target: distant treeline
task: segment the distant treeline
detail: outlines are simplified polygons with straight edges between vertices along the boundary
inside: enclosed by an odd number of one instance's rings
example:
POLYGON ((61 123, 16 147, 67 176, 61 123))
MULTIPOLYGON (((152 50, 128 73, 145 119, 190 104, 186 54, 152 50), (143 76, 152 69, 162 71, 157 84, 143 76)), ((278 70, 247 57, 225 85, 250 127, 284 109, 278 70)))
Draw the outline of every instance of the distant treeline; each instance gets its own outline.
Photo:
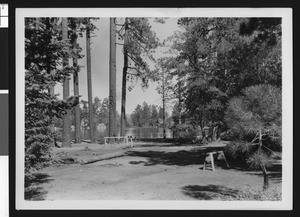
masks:
MULTIPOLYGON (((147 126, 154 127, 159 126, 163 124, 163 110, 161 106, 153 105, 149 105, 145 102, 143 102, 143 105, 138 104, 133 112, 130 117, 131 117, 131 122, 133 126, 139 127, 143 127, 147 126)), ((172 123, 171 118, 167 112, 165 112, 165 116, 166 124, 167 126, 171 126, 172 123)))
MULTIPOLYGON (((148 104, 144 101, 142 105, 138 104, 132 114, 126 115, 126 127, 133 127, 131 126, 140 127, 160 127, 163 123, 163 111, 162 107, 152 104, 148 104)), ((95 125, 103 124, 108 128, 109 120, 109 100, 106 96, 103 100, 95 96, 93 103, 94 121, 95 125)), ((84 100, 80 100, 81 122, 81 126, 83 129, 89 126, 89 113, 88 102, 84 100)), ((169 127, 172 125, 172 119, 166 111, 165 113, 166 126, 169 127)), ((117 111, 116 116, 116 127, 119 128, 120 126, 120 115, 117 111)), ((57 120, 55 126, 61 128, 62 126, 62 119, 57 120)), ((71 125, 75 125, 74 115, 71 115, 71 125)), ((74 114, 74 109, 72 111, 74 114)))

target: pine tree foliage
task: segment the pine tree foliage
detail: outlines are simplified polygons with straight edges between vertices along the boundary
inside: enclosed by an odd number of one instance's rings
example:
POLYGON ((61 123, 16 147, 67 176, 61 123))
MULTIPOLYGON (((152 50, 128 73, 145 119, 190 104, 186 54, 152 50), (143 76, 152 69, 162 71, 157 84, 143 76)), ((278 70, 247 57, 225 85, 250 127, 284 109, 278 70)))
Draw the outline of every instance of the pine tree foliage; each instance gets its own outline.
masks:
MULTIPOLYGON (((148 18, 137 18, 129 17, 125 19, 125 23, 121 25, 121 28, 117 31, 118 39, 124 42, 123 51, 124 55, 127 55, 128 59, 128 68, 127 79, 133 82, 136 80, 141 80, 143 87, 147 87, 149 79, 153 78, 151 77, 151 71, 147 62, 148 60, 155 61, 152 54, 159 45, 159 41, 154 31, 151 30, 151 26, 148 18)), ((129 85, 128 89, 130 90, 134 87, 129 85)))
POLYGON ((50 160, 49 149, 55 133, 52 128, 55 118, 61 118, 67 111, 78 103, 78 96, 73 96, 63 100, 59 100, 56 95, 51 94, 49 90, 53 82, 62 82, 72 74, 75 69, 71 67, 62 67, 62 59, 70 54, 68 52, 70 46, 69 41, 61 41, 61 28, 60 24, 61 20, 58 18, 25 18, 25 27, 25 172, 27 173, 34 169, 40 169, 50 160))
POLYGON ((169 62, 169 59, 167 58, 161 58, 156 61, 156 69, 152 72, 154 73, 156 78, 155 79, 157 83, 158 84, 156 89, 157 91, 160 95, 162 100, 164 100, 166 103, 171 100, 174 99, 175 95, 174 94, 174 85, 172 80, 173 78, 173 76, 168 66, 169 62))
POLYGON ((281 112, 282 105, 281 98, 281 89, 270 85, 261 84, 261 85, 252 86, 243 90, 243 96, 232 98, 229 102, 228 109, 226 112, 225 120, 229 127, 240 135, 240 141, 236 141, 228 148, 234 156, 242 155, 247 158, 247 163, 252 167, 260 169, 263 171, 265 180, 264 184, 264 188, 267 188, 269 184, 266 168, 272 165, 274 160, 277 156, 277 152, 281 150, 281 125, 282 127, 281 112))
POLYGON ((281 89, 274 87, 270 85, 256 85, 244 89, 242 97, 236 97, 230 100, 225 120, 230 128, 240 133, 246 134, 250 133, 256 135, 261 131, 263 136, 268 136, 274 139, 278 138, 279 140, 281 137, 281 109, 282 105, 281 100, 281 89))
POLYGON ((179 18, 178 23, 182 30, 173 33, 175 34, 163 43, 171 48, 168 68, 177 79, 175 96, 178 100, 172 116, 176 122, 182 121, 193 126, 215 125, 231 129, 240 137, 230 146, 232 153, 236 156, 242 153, 250 165, 263 170, 265 181, 263 185, 267 186, 268 180, 266 168, 271 164, 272 160, 281 150, 281 82, 282 76, 281 45, 281 18, 179 18), (179 109, 179 98, 181 103, 179 109))
MULTIPOLYGON (((153 79, 153 75, 146 60, 154 61, 152 54, 157 47, 159 43, 157 38, 155 32, 151 30, 151 26, 149 22, 148 18, 126 17, 124 23, 121 27, 117 32, 119 40, 123 41, 123 48, 124 62, 122 80, 122 90, 121 113, 121 135, 125 135, 126 111, 126 92, 128 87, 129 92, 133 87, 135 82, 140 81, 143 88, 148 87, 148 83, 150 79, 153 79), (131 85, 127 86, 127 81, 131 81, 131 85)), ((163 23, 164 19, 156 19, 156 23, 157 22, 163 23)))
MULTIPOLYGON (((169 46, 171 56, 168 66, 181 84, 180 92, 183 104, 185 115, 189 117, 192 124, 203 126, 207 124, 215 124, 224 126, 224 117, 228 102, 232 97, 239 96, 244 88, 259 84, 268 84, 281 87, 281 18, 261 18, 257 19, 237 18, 182 18, 177 21, 182 30, 173 33, 175 34, 164 42, 169 46)), ((178 91, 178 84, 175 86, 178 91)))

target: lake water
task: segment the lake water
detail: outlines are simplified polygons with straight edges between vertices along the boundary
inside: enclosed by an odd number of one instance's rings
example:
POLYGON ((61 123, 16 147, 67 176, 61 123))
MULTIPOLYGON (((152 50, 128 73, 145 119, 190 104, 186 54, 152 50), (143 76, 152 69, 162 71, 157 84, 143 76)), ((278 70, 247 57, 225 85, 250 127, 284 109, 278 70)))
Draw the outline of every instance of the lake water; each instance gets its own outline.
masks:
MULTIPOLYGON (((126 128, 125 133, 126 136, 130 136, 140 138, 163 138, 163 128, 156 128, 152 127, 146 128, 138 127, 140 128, 135 128, 131 127, 133 128, 126 128)), ((172 130, 168 129, 166 129, 166 138, 172 138, 173 136, 172 130)))
MULTIPOLYGON (((163 138, 163 128, 151 127, 130 127, 125 129, 125 135, 127 136, 131 136, 137 138, 163 138)), ((95 129, 96 139, 100 139, 106 136, 108 136, 108 129, 97 129, 96 131, 95 129)), ((85 139, 90 139, 89 136, 89 130, 82 130, 82 138, 85 139)), ((173 138, 173 134, 172 130, 168 129, 166 129, 166 138, 173 138)), ((75 131, 71 131, 71 139, 74 139, 75 135, 75 131)), ((119 132, 117 136, 121 135, 120 134, 119 132)))

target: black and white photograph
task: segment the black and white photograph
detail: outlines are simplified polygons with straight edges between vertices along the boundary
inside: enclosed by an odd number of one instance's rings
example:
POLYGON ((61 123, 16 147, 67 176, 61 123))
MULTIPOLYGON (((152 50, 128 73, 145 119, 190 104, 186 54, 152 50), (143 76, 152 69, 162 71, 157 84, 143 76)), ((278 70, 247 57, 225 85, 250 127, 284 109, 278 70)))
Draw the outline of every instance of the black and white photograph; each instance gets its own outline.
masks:
POLYGON ((190 9, 114 8, 49 8, 45 9, 21 8, 16 11, 16 209, 215 209, 292 209, 292 116, 290 112, 292 99, 292 55, 291 10, 276 8, 249 9, 245 8, 196 8, 190 9))

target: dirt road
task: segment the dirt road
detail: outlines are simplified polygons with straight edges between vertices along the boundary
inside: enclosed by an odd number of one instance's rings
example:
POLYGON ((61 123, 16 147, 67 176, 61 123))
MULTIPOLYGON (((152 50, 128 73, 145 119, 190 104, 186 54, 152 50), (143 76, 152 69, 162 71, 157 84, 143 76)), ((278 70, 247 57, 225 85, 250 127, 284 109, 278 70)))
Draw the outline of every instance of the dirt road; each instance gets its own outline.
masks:
MULTIPOLYGON (((34 191, 30 193, 27 199, 38 200, 136 200, 203 200, 218 199, 218 197, 236 195, 241 190, 248 186, 254 189, 261 189, 263 180, 261 176, 260 172, 244 171, 233 168, 217 167, 216 171, 202 170, 203 164, 203 158, 199 157, 199 152, 194 152, 187 150, 183 150, 177 147, 136 147, 128 151, 126 156, 84 165, 77 164, 63 165, 59 167, 49 167, 41 171, 37 177, 38 188, 34 191)), ((281 185, 281 177, 278 175, 271 178, 271 185, 281 185)))

